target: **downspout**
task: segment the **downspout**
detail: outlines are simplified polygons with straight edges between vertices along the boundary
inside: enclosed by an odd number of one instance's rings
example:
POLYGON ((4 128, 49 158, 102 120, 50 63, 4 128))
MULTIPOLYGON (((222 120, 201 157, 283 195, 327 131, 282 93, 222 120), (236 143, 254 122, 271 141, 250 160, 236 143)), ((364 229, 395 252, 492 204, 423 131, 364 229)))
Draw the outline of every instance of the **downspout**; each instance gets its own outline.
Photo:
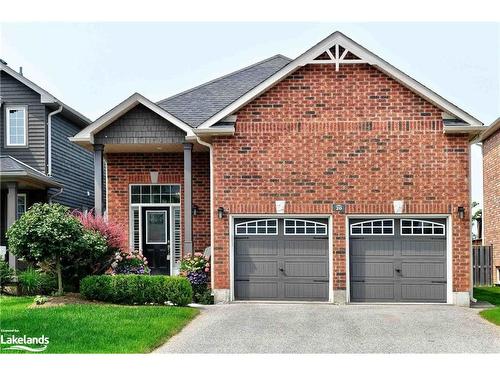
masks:
POLYGON ((48 202, 49 204, 52 203, 53 198, 60 195, 60 193, 61 195, 64 189, 63 187, 60 187, 58 192, 54 193, 56 194, 49 195, 48 202))
POLYGON ((211 289, 214 290, 214 228, 214 184, 213 161, 213 147, 210 143, 203 141, 196 135, 196 139, 198 143, 209 148, 210 160, 210 236, 211 258, 210 256, 211 263, 210 267, 211 275, 211 289))
MULTIPOLYGON (((47 132, 47 136, 48 140, 47 145, 47 175, 50 176, 52 175, 52 116, 53 116, 63 111, 63 107, 61 104, 58 109, 50 113, 49 113, 48 117, 47 132)), ((62 191, 60 192, 55 195, 59 195, 62 191)))

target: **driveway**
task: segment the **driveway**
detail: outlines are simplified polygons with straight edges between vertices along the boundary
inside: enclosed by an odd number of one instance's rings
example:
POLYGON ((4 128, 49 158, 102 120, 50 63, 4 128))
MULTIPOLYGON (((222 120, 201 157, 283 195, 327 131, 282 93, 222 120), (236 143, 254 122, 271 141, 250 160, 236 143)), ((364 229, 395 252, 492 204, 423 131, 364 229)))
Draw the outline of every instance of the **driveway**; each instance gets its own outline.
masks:
POLYGON ((203 307, 200 315, 181 332, 155 351, 155 353, 454 353, 491 352, 500 353, 500 328, 482 319, 478 314, 479 310, 443 305, 344 305, 318 304, 271 304, 236 303, 203 307))

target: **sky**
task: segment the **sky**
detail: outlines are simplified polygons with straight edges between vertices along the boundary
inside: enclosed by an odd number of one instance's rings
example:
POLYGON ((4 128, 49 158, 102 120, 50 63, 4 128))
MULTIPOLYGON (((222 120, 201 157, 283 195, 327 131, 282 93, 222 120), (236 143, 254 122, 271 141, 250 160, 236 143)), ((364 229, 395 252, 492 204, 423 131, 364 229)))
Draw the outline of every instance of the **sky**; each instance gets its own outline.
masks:
MULTIPOLYGON (((270 23, 115 23, 1 23, 0 28, 0 57, 16 70, 22 65, 24 75, 68 105, 94 120, 136 91, 156 101, 279 53, 294 58, 336 30, 340 31, 488 125, 500 116, 500 23, 345 23, 341 22, 301 23, 278 22, 270 23)), ((482 202, 482 180, 481 153, 478 146, 474 146, 472 156, 472 195, 474 200, 482 202)))

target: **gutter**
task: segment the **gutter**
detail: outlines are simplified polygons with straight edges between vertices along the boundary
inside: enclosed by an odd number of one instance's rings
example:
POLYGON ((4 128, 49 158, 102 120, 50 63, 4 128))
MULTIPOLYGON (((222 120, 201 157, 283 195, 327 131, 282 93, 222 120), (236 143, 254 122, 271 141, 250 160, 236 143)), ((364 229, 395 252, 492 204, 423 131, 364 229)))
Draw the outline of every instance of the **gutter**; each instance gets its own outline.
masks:
POLYGON ((49 204, 52 203, 53 198, 60 195, 60 193, 61 195, 64 189, 63 187, 60 187, 58 192, 49 196, 48 201, 49 204))
POLYGON ((55 111, 51 112, 48 116, 47 135, 48 140, 47 147, 48 160, 47 161, 47 175, 50 176, 52 175, 52 116, 53 116, 63 111, 63 105, 59 105, 61 106, 55 111))
POLYGON ((211 233, 210 237, 211 255, 210 259, 211 263, 210 267, 211 273, 211 286, 212 292, 214 289, 214 258, 213 254, 214 250, 214 175, 213 170, 214 172, 213 163, 213 147, 210 143, 203 141, 196 135, 196 141, 200 144, 209 148, 210 158, 210 233, 211 233))

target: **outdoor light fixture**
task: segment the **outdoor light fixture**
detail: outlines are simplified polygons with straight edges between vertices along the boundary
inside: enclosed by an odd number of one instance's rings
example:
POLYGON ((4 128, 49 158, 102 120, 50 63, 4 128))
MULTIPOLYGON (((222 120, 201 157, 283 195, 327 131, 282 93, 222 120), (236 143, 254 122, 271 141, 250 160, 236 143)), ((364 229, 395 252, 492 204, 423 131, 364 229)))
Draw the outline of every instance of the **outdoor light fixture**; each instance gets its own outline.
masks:
POLYGON ((199 207, 197 205, 193 205, 192 208, 192 214, 193 216, 197 216, 199 211, 199 207))
POLYGON ((224 209, 223 207, 219 207, 217 210, 219 220, 220 218, 221 220, 224 216, 224 209))
POLYGON ((465 208, 463 206, 459 206, 461 207, 458 207, 458 214, 460 219, 464 219, 465 215, 465 208))

